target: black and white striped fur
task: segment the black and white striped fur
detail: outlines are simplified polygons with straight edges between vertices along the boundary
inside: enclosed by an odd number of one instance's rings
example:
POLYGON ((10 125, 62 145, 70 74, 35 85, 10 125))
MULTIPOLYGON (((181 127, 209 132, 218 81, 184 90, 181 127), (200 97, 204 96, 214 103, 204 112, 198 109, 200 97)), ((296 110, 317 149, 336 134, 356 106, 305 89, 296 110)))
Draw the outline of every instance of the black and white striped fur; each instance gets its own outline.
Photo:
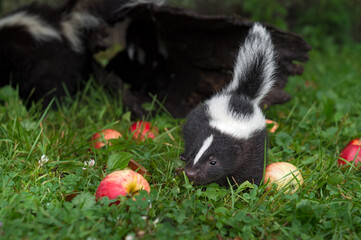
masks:
POLYGON ((130 9, 140 4, 145 4, 149 3, 160 4, 161 0, 68 0, 64 5, 57 7, 52 7, 45 5, 34 4, 24 7, 0 18, 0 87, 6 85, 10 82, 15 86, 19 85, 20 96, 26 99, 31 95, 31 99, 38 100, 44 98, 46 103, 56 96, 61 96, 65 94, 63 87, 64 84, 70 93, 74 93, 79 81, 88 79, 91 73, 92 57, 88 40, 92 32, 104 24, 120 19, 130 9), (51 92, 49 96, 45 95, 51 92))
POLYGON ((250 30, 245 42, 240 48, 236 61, 232 81, 221 91, 190 112, 183 128, 183 135, 185 143, 185 151, 180 158, 186 161, 185 171, 188 178, 196 184, 202 185, 214 182, 223 185, 228 185, 227 177, 232 185, 235 181, 239 184, 247 180, 258 185, 262 178, 265 158, 266 130, 265 116, 259 106, 260 102, 273 86, 276 66, 276 56, 270 33, 260 24, 255 24, 250 30))

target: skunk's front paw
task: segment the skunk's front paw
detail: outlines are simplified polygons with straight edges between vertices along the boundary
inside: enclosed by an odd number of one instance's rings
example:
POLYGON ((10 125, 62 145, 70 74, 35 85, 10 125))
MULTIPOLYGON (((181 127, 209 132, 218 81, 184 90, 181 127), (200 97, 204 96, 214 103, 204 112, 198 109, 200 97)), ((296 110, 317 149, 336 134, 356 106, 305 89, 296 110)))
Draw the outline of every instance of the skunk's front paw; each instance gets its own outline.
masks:
POLYGON ((186 157, 184 153, 182 153, 181 155, 180 153, 179 159, 183 161, 186 161, 186 157))

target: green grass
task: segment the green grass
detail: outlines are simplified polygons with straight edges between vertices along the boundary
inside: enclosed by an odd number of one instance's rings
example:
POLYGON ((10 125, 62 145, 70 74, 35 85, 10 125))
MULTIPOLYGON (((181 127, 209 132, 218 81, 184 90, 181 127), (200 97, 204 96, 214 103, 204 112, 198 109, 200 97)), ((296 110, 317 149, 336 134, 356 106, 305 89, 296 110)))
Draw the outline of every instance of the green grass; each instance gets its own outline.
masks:
POLYGON ((326 53, 312 52, 304 74, 290 79, 286 89, 294 98, 287 104, 271 107, 266 113, 267 118, 277 121, 281 125, 275 134, 270 134, 269 162, 287 161, 299 167, 305 180, 301 189, 292 195, 281 192, 266 193, 265 187, 245 184, 233 189, 227 189, 213 184, 206 187, 193 187, 185 176, 176 170, 184 164, 178 158, 183 146, 180 132, 183 119, 174 119, 162 111, 154 117, 148 119, 160 129, 160 135, 154 140, 138 143, 132 141, 128 129, 131 124, 130 113, 124 110, 120 100, 107 94, 102 88, 90 82, 84 90, 74 97, 66 97, 63 104, 55 103, 59 107, 40 111, 40 104, 33 105, 29 110, 25 108, 19 98, 16 90, 6 87, 0 90, 0 239, 119 239, 129 236, 147 239, 232 239, 238 237, 245 239, 361 239, 361 172, 353 166, 341 169, 336 164, 341 149, 352 139, 361 137, 361 60, 360 56, 361 46, 339 48, 331 47, 326 53), (109 200, 95 202, 94 193, 101 179, 108 173, 105 167, 109 159, 133 157, 153 174, 148 177, 152 190, 149 196, 143 192, 137 197, 137 201, 125 200, 118 206, 109 204, 109 200), (113 141, 111 146, 101 150, 89 150, 89 140, 93 133, 105 128, 114 128, 123 133, 123 138, 113 141), (95 160, 95 166, 83 170, 84 161, 95 160), (50 160, 41 167, 39 161, 43 154, 50 160), (72 193, 80 193, 72 200, 68 200, 72 193))

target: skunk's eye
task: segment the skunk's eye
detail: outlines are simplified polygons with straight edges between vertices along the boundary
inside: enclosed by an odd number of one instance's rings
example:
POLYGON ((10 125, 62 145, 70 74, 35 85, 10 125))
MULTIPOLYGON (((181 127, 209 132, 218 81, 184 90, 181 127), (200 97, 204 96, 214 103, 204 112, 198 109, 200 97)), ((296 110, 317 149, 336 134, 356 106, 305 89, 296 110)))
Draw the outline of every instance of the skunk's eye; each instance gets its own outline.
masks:
POLYGON ((216 159, 217 160, 214 156, 210 156, 209 159, 209 164, 213 165, 213 166, 217 164, 217 163, 216 159))

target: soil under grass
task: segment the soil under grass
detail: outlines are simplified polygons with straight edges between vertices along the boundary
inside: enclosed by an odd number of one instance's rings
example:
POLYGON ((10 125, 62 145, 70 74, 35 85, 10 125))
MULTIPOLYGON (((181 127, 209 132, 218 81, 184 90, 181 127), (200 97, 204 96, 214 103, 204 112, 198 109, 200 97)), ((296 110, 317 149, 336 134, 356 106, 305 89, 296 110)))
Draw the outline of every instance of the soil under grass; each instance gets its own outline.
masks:
POLYGON ((287 90, 294 98, 289 103, 266 110, 266 117, 278 122, 280 126, 276 133, 269 133, 269 162, 286 161, 298 166, 306 182, 296 193, 291 195, 280 192, 265 193, 265 187, 246 184, 228 189, 213 184, 205 187, 194 187, 181 172, 176 170, 184 164, 177 158, 184 148, 180 130, 184 119, 174 119, 161 109, 156 116, 145 119, 158 126, 160 134, 156 139, 143 142, 134 142, 127 130, 132 123, 130 113, 123 109, 120 98, 110 96, 104 89, 90 81, 84 90, 74 97, 66 97, 62 103, 53 102, 57 107, 41 111, 41 104, 35 104, 28 110, 20 100, 16 90, 6 86, 0 90, 0 239, 120 239, 126 237, 150 239, 347 239, 359 239, 361 235, 361 174, 359 169, 353 166, 341 168, 337 165, 338 156, 343 147, 352 139, 361 137, 361 45, 339 48, 330 46, 327 52, 312 52, 304 74, 289 81, 287 90), (110 170, 105 168, 108 160, 116 157, 125 160, 132 157, 152 173, 147 179, 151 185, 152 193, 141 192, 136 201, 124 199, 119 206, 109 204, 109 200, 95 201, 94 194, 99 182, 110 170), (90 138, 96 131, 111 127, 122 133, 124 137, 112 142, 112 146, 99 150, 90 150, 90 138), (85 166, 84 161, 95 160, 94 167, 85 166))

